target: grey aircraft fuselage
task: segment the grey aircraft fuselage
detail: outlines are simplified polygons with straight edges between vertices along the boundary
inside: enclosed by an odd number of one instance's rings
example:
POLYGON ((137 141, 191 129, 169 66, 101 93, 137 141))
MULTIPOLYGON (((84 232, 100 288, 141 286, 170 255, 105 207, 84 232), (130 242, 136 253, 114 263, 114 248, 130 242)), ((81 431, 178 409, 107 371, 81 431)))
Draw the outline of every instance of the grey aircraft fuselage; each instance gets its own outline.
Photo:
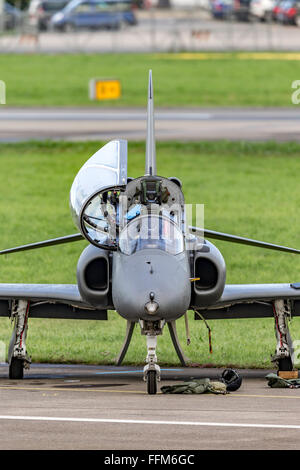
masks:
POLYGON ((128 256, 119 252, 115 252, 113 256, 112 289, 112 297, 115 308, 121 316, 131 321, 139 321, 139 319, 150 320, 160 320, 173 321, 185 314, 190 305, 191 296, 190 267, 187 252, 185 251, 177 255, 173 255, 157 249, 145 249, 128 256), (153 304, 155 312, 151 313, 151 308, 148 312, 146 305, 153 304))

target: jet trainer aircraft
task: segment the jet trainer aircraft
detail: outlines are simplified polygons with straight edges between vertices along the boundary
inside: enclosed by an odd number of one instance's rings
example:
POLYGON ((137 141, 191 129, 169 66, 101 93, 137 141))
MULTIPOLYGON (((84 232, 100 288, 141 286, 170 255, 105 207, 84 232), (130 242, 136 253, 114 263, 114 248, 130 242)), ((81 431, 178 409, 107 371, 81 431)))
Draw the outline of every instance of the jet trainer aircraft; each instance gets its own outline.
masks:
POLYGON ((30 367, 30 359, 27 353, 26 340, 29 316, 35 318, 54 318, 107 320, 107 309, 116 310, 127 322, 126 337, 116 362, 120 366, 129 346, 135 324, 140 323, 141 333, 147 338, 147 354, 144 376, 149 394, 155 394, 161 376, 156 354, 157 336, 162 334, 163 328, 167 323, 177 354, 183 366, 187 361, 179 344, 176 329, 176 320, 192 309, 195 313, 195 319, 214 319, 260 317, 274 316, 277 345, 273 359, 279 370, 293 370, 293 345, 288 327, 288 320, 291 315, 300 316, 300 283, 226 285, 226 267, 222 254, 207 238, 298 254, 299 250, 187 225, 183 192, 180 180, 174 177, 157 176, 155 142, 152 75, 150 70, 149 79, 145 175, 134 179, 127 177, 127 142, 123 140, 111 141, 91 157, 79 171, 75 178, 70 191, 70 205, 73 218, 80 232, 70 235, 1 251, 1 255, 78 241, 85 238, 89 243, 80 256, 77 266, 77 285, 21 284, 0 284, 0 316, 8 316, 15 320, 8 352, 9 374, 10 379, 23 379, 23 370, 30 367))

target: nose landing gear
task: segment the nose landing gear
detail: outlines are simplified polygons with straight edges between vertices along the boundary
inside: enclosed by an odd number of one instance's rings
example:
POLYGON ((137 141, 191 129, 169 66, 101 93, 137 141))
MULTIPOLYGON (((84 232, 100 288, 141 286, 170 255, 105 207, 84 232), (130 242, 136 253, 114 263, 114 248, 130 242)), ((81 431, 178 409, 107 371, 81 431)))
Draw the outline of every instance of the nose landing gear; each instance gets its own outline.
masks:
POLYGON ((148 394, 152 395, 157 393, 157 387, 158 375, 156 370, 148 370, 146 378, 147 384, 147 390, 148 394))
POLYGON ((147 347, 148 353, 146 359, 147 364, 144 368, 144 379, 147 383, 147 388, 148 394, 157 394, 157 382, 160 381, 160 368, 157 362, 156 350, 157 340, 157 336, 155 335, 147 334, 147 347))
POLYGON ((165 323, 165 321, 157 321, 153 322, 145 321, 141 320, 140 322, 142 335, 146 335, 147 343, 147 355, 146 360, 147 364, 144 368, 144 380, 147 384, 147 392, 152 395, 157 393, 157 382, 159 382, 161 374, 159 365, 157 363, 156 349, 157 343, 157 336, 162 334, 162 330, 165 323))

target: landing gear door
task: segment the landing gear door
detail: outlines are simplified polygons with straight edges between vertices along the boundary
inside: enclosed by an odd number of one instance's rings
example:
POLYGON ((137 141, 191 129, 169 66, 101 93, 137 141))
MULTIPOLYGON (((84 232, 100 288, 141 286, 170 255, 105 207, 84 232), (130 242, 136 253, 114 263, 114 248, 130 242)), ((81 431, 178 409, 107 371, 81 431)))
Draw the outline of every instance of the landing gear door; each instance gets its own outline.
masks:
POLYGON ((75 178, 70 191, 70 207, 74 221, 84 237, 91 243, 102 248, 113 249, 117 247, 119 227, 119 208, 120 194, 125 190, 127 182, 127 141, 123 140, 116 140, 110 142, 94 154, 81 168, 75 178))

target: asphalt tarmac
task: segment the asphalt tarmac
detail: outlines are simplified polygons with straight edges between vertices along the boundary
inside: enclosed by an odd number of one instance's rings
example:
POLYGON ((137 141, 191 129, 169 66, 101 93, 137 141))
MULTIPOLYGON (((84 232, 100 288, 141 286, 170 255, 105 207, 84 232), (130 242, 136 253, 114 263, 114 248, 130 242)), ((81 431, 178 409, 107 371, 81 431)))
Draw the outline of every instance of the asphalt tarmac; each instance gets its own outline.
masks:
MULTIPOLYGON (((108 140, 116 138, 121 138, 131 141, 144 140, 146 135, 146 109, 128 108, 109 109, 93 107, 89 108, 10 108, 2 106, 0 110, 0 142, 14 142, 32 139, 37 140, 49 139, 58 140, 62 139, 71 141, 84 140, 108 140)), ((296 104, 294 108, 194 108, 167 109, 161 108, 156 109, 156 139, 164 141, 173 140, 186 141, 209 140, 239 140, 262 141, 266 140, 285 141, 300 141, 300 112, 296 104)))
POLYGON ((245 449, 249 450, 268 449, 300 449, 300 389, 273 389, 268 386, 265 377, 268 370, 240 370, 243 380, 241 389, 226 395, 169 395, 159 392, 162 385, 180 383, 191 378, 208 377, 213 380, 221 375, 222 369, 180 368, 162 368, 162 378, 157 395, 148 395, 142 377, 142 368, 127 367, 33 364, 30 371, 25 371, 24 380, 8 380, 8 365, 0 363, 0 449, 41 450, 164 450, 245 449))

